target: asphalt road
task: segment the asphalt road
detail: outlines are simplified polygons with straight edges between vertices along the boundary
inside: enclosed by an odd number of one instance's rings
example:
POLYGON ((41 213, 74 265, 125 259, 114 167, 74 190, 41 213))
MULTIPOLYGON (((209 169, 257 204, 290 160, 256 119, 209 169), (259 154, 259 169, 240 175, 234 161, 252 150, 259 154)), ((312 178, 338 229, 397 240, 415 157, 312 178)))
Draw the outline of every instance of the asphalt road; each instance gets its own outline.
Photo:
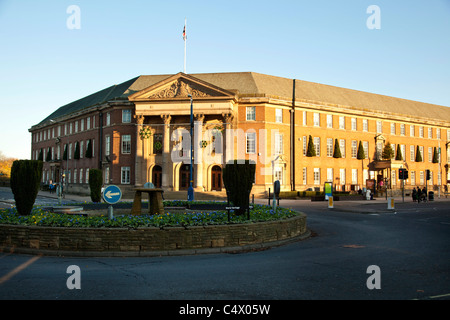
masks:
POLYGON ((395 212, 384 212, 367 214, 326 210, 326 207, 302 201, 285 201, 283 205, 299 209, 307 213, 308 227, 314 235, 305 240, 262 251, 233 254, 218 254, 141 258, 86 258, 35 256, 10 253, 0 253, 0 299, 48 299, 52 300, 69 299, 161 299, 218 300, 335 299, 355 300, 360 299, 405 299, 450 300, 450 202, 434 202, 418 205, 412 203, 405 205, 395 212), (67 283, 74 275, 79 275, 80 289, 69 289, 67 283), (68 267, 74 265, 79 266, 79 274, 68 272, 68 267), (379 271, 368 271, 369 266, 377 266, 379 271), (380 288, 369 289, 368 284, 377 284, 380 288))

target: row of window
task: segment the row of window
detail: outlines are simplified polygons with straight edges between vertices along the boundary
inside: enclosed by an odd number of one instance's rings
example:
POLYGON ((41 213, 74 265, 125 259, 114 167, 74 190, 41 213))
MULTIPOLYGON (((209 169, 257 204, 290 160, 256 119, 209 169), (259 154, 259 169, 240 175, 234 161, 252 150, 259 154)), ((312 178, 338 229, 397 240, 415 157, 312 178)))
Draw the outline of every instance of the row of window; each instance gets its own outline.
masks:
MULTIPOLYGON (((85 157, 88 150, 89 149, 92 154, 86 155, 90 158, 95 156, 95 139, 89 139, 85 141, 81 141, 74 143, 65 144, 63 151, 65 154, 67 151, 67 156, 64 160, 68 159, 71 160, 75 154, 76 144, 78 144, 79 150, 79 155, 80 159, 85 157), (86 150, 84 149, 86 145, 86 150), (91 146, 88 145, 91 144, 91 146)), ((61 152, 62 152, 60 144, 55 147, 49 147, 47 150, 43 149, 35 150, 32 155, 32 157, 35 161, 40 159, 44 161, 60 160, 63 159, 61 152)))
MULTIPOLYGON (((94 129, 95 125, 96 115, 88 116, 88 117, 70 122, 64 123, 64 125, 60 125, 50 128, 42 130, 39 132, 34 133, 33 140, 35 142, 45 141, 47 140, 54 139, 63 135, 67 136, 75 133, 82 132, 86 130, 94 129)), ((131 123, 132 117, 132 109, 122 109, 122 123, 131 123)), ((111 126, 111 113, 107 112, 105 115, 105 126, 111 126)))
MULTIPOLYGON (((326 181, 334 182, 339 185, 343 185, 347 184, 346 175, 348 170, 344 168, 339 169, 339 177, 334 177, 334 168, 326 168, 326 181)), ((419 178, 417 181, 416 172, 414 171, 410 171, 410 178, 404 182, 407 184, 413 186, 419 185, 422 186, 426 183, 424 171, 418 171, 419 178)), ((321 185, 324 181, 321 180, 321 168, 313 168, 313 181, 314 185, 321 185)), ((351 169, 351 179, 350 184, 361 184, 360 177, 358 173, 361 169, 351 169)), ((363 172, 363 184, 368 179, 375 179, 375 172, 364 169, 363 172)), ((397 170, 393 169, 391 173, 391 184, 396 186, 399 182, 397 170)), ((307 185, 307 178, 308 170, 305 166, 302 171, 303 177, 303 185, 307 185)), ((429 185, 434 185, 433 171, 430 171, 430 179, 428 182, 429 185)), ((441 185, 442 181, 441 180, 442 176, 440 172, 438 172, 437 177, 437 184, 441 185)), ((282 175, 280 175, 275 177, 282 182, 282 175)))
MULTIPOLYGON (((320 127, 321 116, 326 115, 326 128, 333 128, 333 122, 336 117, 338 118, 338 128, 343 130, 348 129, 352 131, 360 130, 363 132, 369 132, 369 119, 360 119, 362 120, 360 124, 362 127, 358 129, 358 122, 356 117, 350 117, 350 128, 346 128, 346 116, 338 116, 330 114, 324 114, 313 112, 313 127, 320 127)), ((433 128, 431 127, 418 126, 414 125, 409 125, 409 135, 412 137, 416 137, 425 138, 425 132, 427 132, 427 138, 430 139, 436 138, 437 139, 441 139, 441 128, 435 128, 435 133, 433 136, 433 128)), ((397 135, 406 136, 406 124, 398 124, 395 122, 390 122, 390 135, 397 135)), ((256 107, 252 106, 250 107, 246 107, 246 121, 256 121, 256 107)), ((283 110, 280 108, 275 108, 275 122, 283 123, 283 110)), ((383 121, 377 119, 376 124, 376 133, 383 133, 383 121)), ((307 111, 303 111, 302 123, 304 127, 307 125, 307 111)), ((450 140, 450 130, 447 130, 447 140, 450 140)))

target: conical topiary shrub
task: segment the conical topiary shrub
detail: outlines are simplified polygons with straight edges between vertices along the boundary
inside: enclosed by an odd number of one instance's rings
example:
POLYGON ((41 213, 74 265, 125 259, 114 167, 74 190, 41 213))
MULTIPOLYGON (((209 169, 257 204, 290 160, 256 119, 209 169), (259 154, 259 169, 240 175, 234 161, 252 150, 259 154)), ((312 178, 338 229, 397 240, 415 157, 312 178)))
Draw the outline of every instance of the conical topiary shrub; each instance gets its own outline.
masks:
POLYGON ((235 206, 240 208, 237 212, 238 215, 244 214, 249 205, 249 199, 251 190, 255 179, 256 163, 250 160, 234 160, 227 163, 223 169, 223 182, 227 193, 228 201, 232 203, 235 206))
POLYGON ((11 176, 10 180, 12 193, 13 192, 17 210, 20 215, 30 215, 38 193, 42 175, 43 162, 38 160, 17 160, 13 162, 11 170, 11 176))

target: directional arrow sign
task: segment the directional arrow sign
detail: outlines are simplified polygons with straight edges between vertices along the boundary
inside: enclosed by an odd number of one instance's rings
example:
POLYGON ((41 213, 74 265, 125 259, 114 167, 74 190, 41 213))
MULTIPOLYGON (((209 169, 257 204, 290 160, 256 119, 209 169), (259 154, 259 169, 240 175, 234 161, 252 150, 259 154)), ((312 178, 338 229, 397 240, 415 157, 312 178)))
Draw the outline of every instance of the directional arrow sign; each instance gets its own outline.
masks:
POLYGON ((122 194, 120 188, 114 185, 109 185, 111 186, 106 187, 103 193, 103 200, 109 204, 114 204, 121 200, 122 194))

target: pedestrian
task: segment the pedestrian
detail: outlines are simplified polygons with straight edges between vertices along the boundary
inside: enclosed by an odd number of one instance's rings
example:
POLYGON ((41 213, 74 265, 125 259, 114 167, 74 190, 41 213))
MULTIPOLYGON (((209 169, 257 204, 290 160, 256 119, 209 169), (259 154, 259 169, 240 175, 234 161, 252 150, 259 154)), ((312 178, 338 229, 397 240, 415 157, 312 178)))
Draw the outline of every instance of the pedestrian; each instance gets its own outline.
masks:
POLYGON ((423 201, 426 202, 427 200, 427 191, 425 187, 424 187, 422 191, 422 193, 423 201))
POLYGON ((417 198, 417 191, 415 187, 414 188, 412 192, 412 196, 413 202, 416 202, 417 198))
POLYGON ((418 188, 417 191, 417 202, 420 203, 422 195, 420 194, 422 193, 420 188, 418 188))

